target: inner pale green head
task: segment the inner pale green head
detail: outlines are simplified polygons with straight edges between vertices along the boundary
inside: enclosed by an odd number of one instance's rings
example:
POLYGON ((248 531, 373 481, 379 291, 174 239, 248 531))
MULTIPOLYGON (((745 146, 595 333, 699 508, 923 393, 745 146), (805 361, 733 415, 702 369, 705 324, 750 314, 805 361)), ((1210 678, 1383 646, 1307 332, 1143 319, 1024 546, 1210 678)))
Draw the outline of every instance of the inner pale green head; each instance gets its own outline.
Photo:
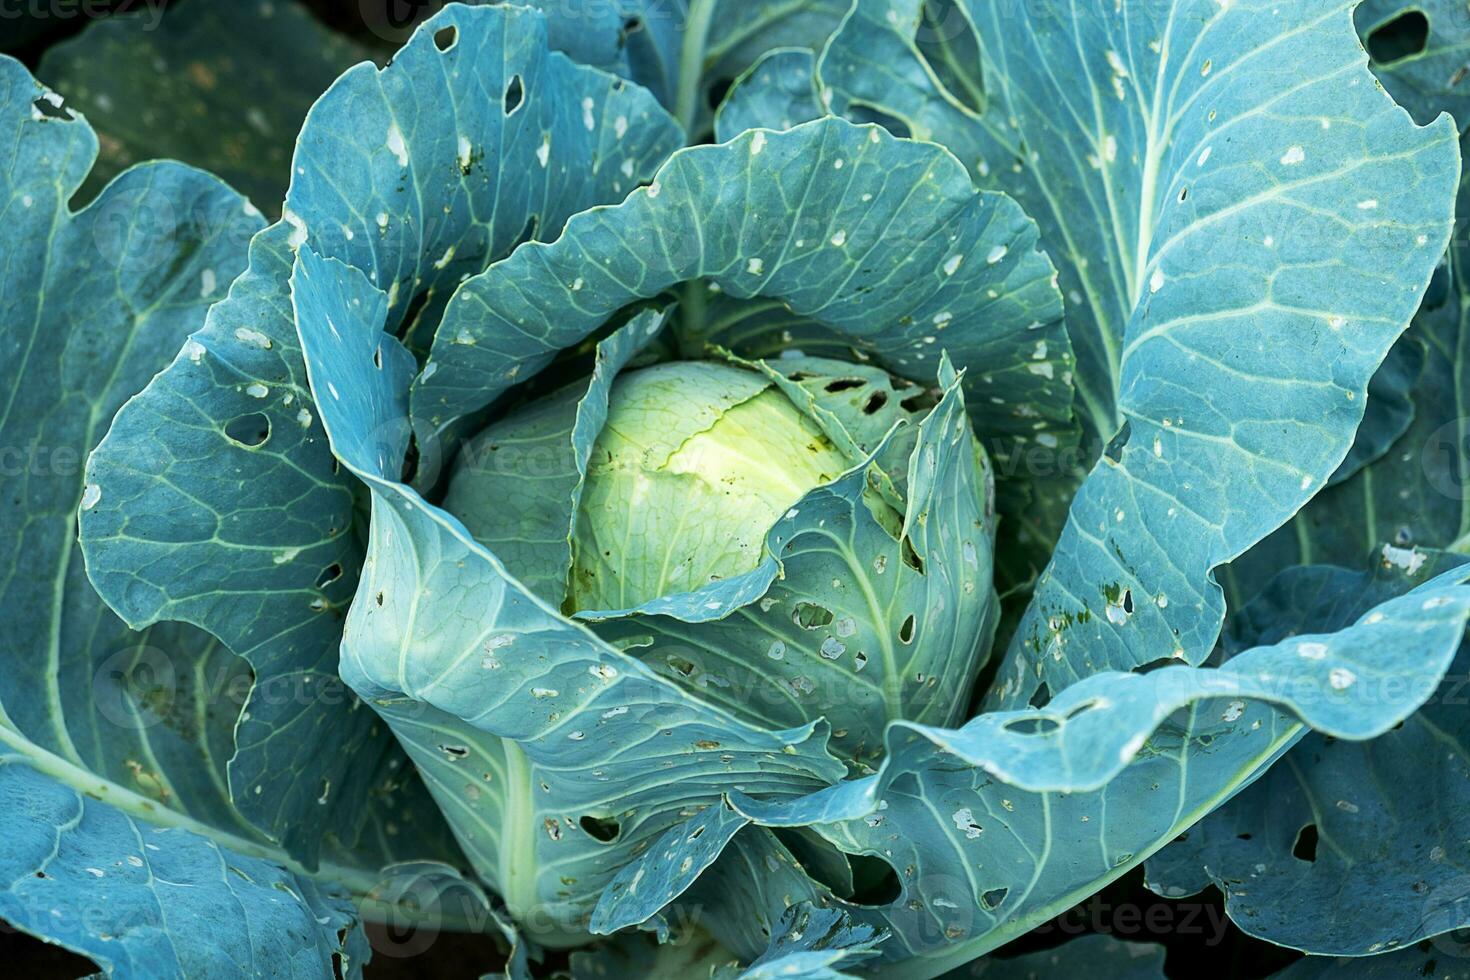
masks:
POLYGON ((593 452, 576 524, 569 604, 572 610, 627 608, 753 570, 760 562, 765 535, 780 517, 807 492, 835 478, 852 465, 808 416, 757 372, 712 362, 676 362, 643 369, 620 377, 612 388, 609 416, 593 452))

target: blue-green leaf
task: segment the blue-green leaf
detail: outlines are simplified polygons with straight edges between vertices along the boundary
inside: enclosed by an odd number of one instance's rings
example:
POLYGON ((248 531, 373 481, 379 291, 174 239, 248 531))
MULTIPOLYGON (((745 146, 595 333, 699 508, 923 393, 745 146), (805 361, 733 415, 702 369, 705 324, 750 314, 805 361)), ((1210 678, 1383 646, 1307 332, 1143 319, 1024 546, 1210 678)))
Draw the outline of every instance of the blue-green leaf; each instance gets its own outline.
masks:
POLYGON ((0 754, 0 804, 7 847, 0 854, 0 917, 18 928, 85 955, 101 967, 104 975, 126 980, 277 977, 310 980, 324 976, 359 978, 370 951, 352 899, 262 859, 234 853, 207 836, 179 827, 151 826, 93 797, 90 790, 69 787, 31 768, 21 756, 0 754))
POLYGON ((1025 704, 1043 683, 1054 692, 1098 669, 1127 669, 1177 653, 1198 664, 1214 645, 1225 605, 1209 574, 1283 523, 1331 477, 1352 445, 1370 379, 1412 314, 1448 237, 1458 164, 1452 125, 1444 118, 1422 131, 1374 84, 1347 5, 1331 0, 1292 4, 1181 0, 1140 8, 1099 1, 1077 6, 1046 2, 1017 18, 1001 6, 968 1, 955 5, 975 27, 985 103, 977 108, 944 86, 917 43, 921 0, 884 0, 857 6, 818 64, 820 81, 835 93, 833 107, 871 107, 953 150, 981 184, 1009 191, 1039 222, 1042 243, 1058 263, 1077 364, 1079 404, 1090 439, 1112 442, 1072 502, 1071 516, 988 702, 1001 708, 1025 704))
MULTIPOLYGON (((1463 858, 1470 831, 1470 715, 1464 710, 1463 691, 1470 653, 1467 645, 1428 704, 1392 730, 1368 742, 1345 742, 1310 734, 1259 781, 1213 814, 1149 863, 1149 887, 1169 896, 1187 894, 1212 881, 1225 893, 1229 915, 1244 931, 1277 944, 1326 955, 1361 955, 1404 946, 1470 925, 1463 858)), ((1235 642, 1260 642, 1317 629, 1330 629, 1387 595, 1403 592, 1440 569, 1462 564, 1459 556, 1420 554, 1412 571, 1378 562, 1366 573, 1328 566, 1298 567, 1284 572, 1234 620, 1235 642)))
POLYGON ((1054 441, 1070 421, 1071 363, 1049 262, 1034 250, 1035 228, 1004 195, 977 193, 954 159, 938 147, 893 139, 877 129, 828 118, 785 133, 754 131, 729 144, 683 150, 620 206, 575 215, 556 243, 529 245, 465 283, 451 303, 413 397, 415 418, 428 430, 439 430, 488 404, 519 378, 538 372, 558 350, 578 342, 624 306, 689 281, 702 280, 687 295, 678 326, 685 346, 697 352, 712 341, 758 357, 798 343, 807 353, 849 352, 854 347, 893 373, 927 382, 945 351, 967 375, 977 429, 995 439, 1054 441), (757 297, 797 314, 807 326, 800 339, 764 330, 754 344, 738 344, 700 313, 708 288, 739 301, 757 297))
POLYGON ((895 934, 882 950, 898 976, 925 976, 994 948, 1136 864, 1237 791, 1300 737, 1302 721, 1340 738, 1373 738, 1409 716, 1431 694, 1459 645, 1470 609, 1464 570, 1454 570, 1376 608, 1338 632, 1300 635, 1241 653, 1218 668, 1171 667, 1143 674, 1101 673, 1074 684, 1041 709, 986 713, 953 732, 904 723, 890 725, 886 755, 878 775, 835 785, 804 799, 770 802, 730 793, 737 809, 765 825, 810 825, 847 853, 878 856, 894 868, 903 890, 898 899, 880 910, 855 908, 854 915, 882 924, 895 934))
MULTIPOLYGON (((87 468, 98 499, 83 515, 81 530, 89 571, 100 593, 133 627, 175 619, 206 629, 251 664, 257 681, 230 765, 231 797, 252 823, 310 862, 325 830, 356 842, 369 800, 380 801, 403 761, 378 718, 354 708, 336 676, 343 613, 357 583, 363 553, 356 479, 339 471, 328 449, 301 357, 289 290, 294 247, 305 241, 354 264, 391 293, 395 327, 432 332, 445 291, 540 228, 552 234, 573 211, 621 197, 679 142, 677 129, 647 93, 548 52, 541 15, 516 8, 453 6, 427 23, 384 71, 364 63, 343 76, 311 110, 298 143, 285 221, 261 233, 251 245, 250 267, 163 373, 121 412, 87 468)), ((421 827, 411 844, 441 858, 432 807, 411 779, 403 787, 422 810, 413 820, 421 827)), ((433 447, 425 445, 420 470, 433 470, 433 447)))
POLYGON ((624 866, 605 888, 591 917, 591 931, 606 934, 647 921, 692 886, 704 870, 715 861, 732 838, 749 823, 749 819, 721 802, 706 808, 686 822, 673 827, 657 840, 636 860, 624 866))
POLYGON ((717 141, 726 142, 748 129, 764 128, 785 130, 816 119, 826 114, 819 103, 815 83, 815 55, 810 49, 776 49, 765 55, 737 80, 716 114, 715 123, 717 141))
POLYGON ((745 969, 731 968, 714 974, 715 980, 776 980, 783 977, 792 980, 855 980, 853 975, 836 969, 858 966, 875 955, 875 948, 886 938, 886 934, 868 924, 854 923, 841 910, 806 904, 794 904, 787 909, 772 932, 768 949, 745 969))
POLYGON ((617 72, 649 88, 668 107, 693 138, 709 133, 712 104, 722 85, 731 82, 770 49, 785 46, 819 49, 847 12, 850 0, 621 0, 610 3, 583 0, 513 0, 545 11, 550 21, 552 45, 577 60, 617 72))

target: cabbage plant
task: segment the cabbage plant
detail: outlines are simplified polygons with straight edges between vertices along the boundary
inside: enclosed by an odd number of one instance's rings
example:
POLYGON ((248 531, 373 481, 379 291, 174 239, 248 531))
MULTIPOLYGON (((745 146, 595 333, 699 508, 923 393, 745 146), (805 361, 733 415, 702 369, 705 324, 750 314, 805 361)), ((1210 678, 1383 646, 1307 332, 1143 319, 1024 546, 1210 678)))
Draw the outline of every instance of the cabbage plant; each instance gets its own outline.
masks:
MULTIPOLYGON (((125 976, 362 975, 368 921, 500 936, 508 976, 928 977, 1007 966, 982 958, 1142 864, 1162 894, 1221 884, 1242 928, 1318 955, 1386 953, 1467 926, 1447 793, 1464 775, 1441 758, 1463 715, 1445 694, 1470 615, 1463 504, 1425 491, 1466 468, 1462 438, 1420 478, 1397 465, 1461 420, 1459 266, 1450 256, 1461 155, 1441 40, 1374 77, 1348 5, 1333 0, 990 5, 964 0, 558 4, 449 4, 381 65, 358 63, 318 93, 308 64, 274 113, 312 97, 285 168, 226 154, 259 202, 182 163, 134 165, 77 207, 99 140, 90 123, 16 61, 0 60, 0 203, 4 203, 5 444, 30 453, 4 474, 6 652, 0 663, 1 918, 125 976), (1335 793, 1355 848, 1395 836, 1390 803, 1342 787, 1354 761, 1385 756, 1422 775, 1419 837, 1439 855, 1337 853, 1297 869, 1302 821, 1326 822, 1314 793, 1335 793), (1350 884, 1397 899, 1352 902, 1350 884)), ((84 31, 153 63, 270 23, 270 3, 224 9, 193 0, 184 38, 126 38, 122 19, 84 31)), ((1034 969, 1126 969, 1117 945, 1087 940, 1034 969)), ((1394 13, 1371 5, 1358 19, 1370 33, 1394 13)))

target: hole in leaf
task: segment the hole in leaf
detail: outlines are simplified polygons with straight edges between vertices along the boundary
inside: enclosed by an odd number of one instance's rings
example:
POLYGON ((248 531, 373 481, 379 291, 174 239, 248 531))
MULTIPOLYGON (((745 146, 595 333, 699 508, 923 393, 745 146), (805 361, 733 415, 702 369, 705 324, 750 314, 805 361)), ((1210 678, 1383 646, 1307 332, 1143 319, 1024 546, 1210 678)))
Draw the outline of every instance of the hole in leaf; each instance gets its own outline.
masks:
POLYGON ((1300 830, 1292 849, 1292 856, 1307 863, 1315 862, 1317 854, 1318 832, 1315 824, 1308 824, 1300 830))
POLYGON ((449 26, 435 33, 434 38, 435 44, 439 51, 444 52, 449 50, 454 47, 458 40, 458 31, 457 27, 449 26))
POLYGON ((871 415, 877 412, 887 403, 888 395, 886 391, 878 390, 873 393, 866 401, 862 410, 864 414, 871 415))
POLYGON ((582 830, 595 839, 604 843, 609 843, 615 841, 621 833, 620 823, 614 819, 597 817, 590 815, 583 815, 578 822, 582 830))
POLYGON ((524 89, 521 76, 518 74, 513 76, 508 84, 504 94, 504 114, 507 116, 511 115, 520 107, 524 100, 524 89))
POLYGON ((316 587, 319 589, 323 588, 340 578, 343 573, 343 568, 341 564, 335 562, 323 569, 316 581, 316 587))
POLYGON ((1032 708, 1044 708, 1051 700, 1051 693, 1046 682, 1042 682, 1030 698, 1029 703, 1032 708))
POLYGON ((914 548, 909 538, 906 534, 901 541, 901 556, 904 563, 920 574, 924 574, 924 566, 923 561, 914 548))
POLYGON ((981 897, 981 903, 988 910, 992 910, 999 907, 1004 901, 1008 893, 1008 888, 1003 887, 985 891, 981 897))
POLYGON ((1134 612, 1134 604, 1130 587, 1124 591, 1121 604, 1124 612, 1130 615, 1134 612))
POLYGON ((1237 834, 1237 839, 1244 841, 1248 841, 1252 839, 1252 834, 1246 832, 1237 834))
POLYGON ((800 627, 807 630, 812 630, 827 626, 833 621, 834 617, 832 611, 818 604, 804 601, 797 603, 793 609, 792 616, 793 622, 800 627))
POLYGON ((1024 735, 1047 735, 1060 728, 1060 723, 1053 719, 1047 718, 1020 718, 1007 722, 1002 726, 1005 730, 1024 735))
POLYGON ((668 656, 667 663, 670 669, 680 676, 687 678, 693 675, 696 669, 695 665, 690 660, 675 656, 668 656))
POLYGON ((1125 420, 1119 429, 1109 442, 1104 451, 1104 456, 1115 463, 1120 462, 1123 450, 1127 445, 1131 435, 1131 421, 1125 420))
POLYGON ((830 393, 835 393, 847 390, 864 387, 867 383, 863 380, 858 378, 844 378, 831 381, 824 386, 824 390, 830 393))
POLYGON ((383 359, 381 345, 374 350, 373 360, 375 367, 379 370, 383 370, 383 359))
POLYGON ((884 859, 869 855, 847 855, 853 874, 853 896, 852 903, 861 907, 877 908, 891 905, 899 899, 902 893, 902 885, 896 870, 884 859))
POLYGON ((233 442, 246 448, 254 448, 264 444, 269 439, 271 430, 269 418, 260 413, 251 413, 234 419, 225 425, 225 435, 233 442))
POLYGON ((644 29, 644 24, 640 17, 634 16, 626 19, 622 26, 622 33, 626 36, 636 33, 644 29))
POLYGON ((1096 707, 1099 702, 1095 699, 1090 699, 1075 706, 1067 711, 1065 715, 1066 719, 1070 720, 1096 707))
POLYGON ((376 604, 380 607, 384 606, 385 598, 385 592, 379 591, 375 597, 376 604))
POLYGON ((913 614, 909 614, 903 621, 898 632, 898 636, 901 642, 905 644, 912 643, 915 636, 916 628, 916 619, 913 614))
POLYGON ((420 453, 416 434, 411 433, 401 469, 400 481, 404 483, 411 483, 419 471, 420 453))
POLYGON ((40 115, 49 119, 57 119, 69 121, 75 117, 61 102, 58 96, 54 102, 51 97, 43 97, 35 100, 32 105, 40 115))
POLYGON ((937 405, 937 400, 933 392, 928 389, 922 389, 900 401, 900 407, 905 411, 911 413, 929 412, 937 405))
POLYGON ((1183 187, 1180 192, 1178 199, 1181 204, 1187 200, 1189 191, 1188 187, 1183 187))
POLYGON ((1423 53, 1427 47, 1430 24, 1424 13, 1416 10, 1408 10, 1369 33, 1366 46, 1372 60, 1380 65, 1388 64, 1423 53))

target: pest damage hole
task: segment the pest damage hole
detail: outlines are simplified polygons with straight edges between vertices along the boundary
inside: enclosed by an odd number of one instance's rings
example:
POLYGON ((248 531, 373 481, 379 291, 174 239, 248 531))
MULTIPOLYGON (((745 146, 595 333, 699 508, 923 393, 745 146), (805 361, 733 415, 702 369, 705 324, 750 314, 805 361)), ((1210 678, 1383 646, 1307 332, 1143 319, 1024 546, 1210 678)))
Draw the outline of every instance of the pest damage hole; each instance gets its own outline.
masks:
POLYGON ((981 897, 981 901, 985 908, 990 909, 994 909, 1000 906, 1004 901, 1008 893, 1008 889, 1004 887, 985 891, 981 897))
POLYGON ((886 404, 888 397, 887 392, 880 390, 874 392, 866 401, 862 410, 864 414, 869 415, 875 414, 886 404))
POLYGON ((583 815, 578 822, 582 830, 595 839, 604 843, 614 842, 619 836, 621 831, 620 823, 614 819, 583 815))
POLYGON ((626 18, 622 26, 622 32, 625 36, 633 34, 643 30, 644 25, 642 19, 636 16, 626 18))
POLYGON ((224 431, 227 438, 239 445, 249 448, 255 448, 265 443, 270 438, 270 420, 262 413, 251 413, 234 419, 227 424, 224 431))
POLYGON ((524 90, 521 77, 518 73, 512 77, 506 89, 504 96, 504 113, 508 116, 513 114, 524 101, 524 90))
POLYGON ((445 52, 454 47, 458 39, 458 32, 457 28, 453 26, 449 26, 435 33, 434 38, 435 44, 439 51, 445 52))
POLYGON ((1424 13, 1416 10, 1406 10, 1398 16, 1373 30, 1368 37, 1366 46, 1373 61, 1381 66, 1423 53, 1427 47, 1430 24, 1424 13))
POLYGON ((316 587, 320 589, 325 587, 340 578, 343 573, 343 568, 341 564, 335 562, 323 569, 316 581, 316 587))
POLYGON ((914 638, 916 630, 916 619, 913 614, 909 614, 903 621, 898 632, 898 637, 902 643, 907 644, 911 643, 914 638))
POLYGON ((1020 718, 1008 722, 1003 725, 1004 730, 1024 735, 1046 735, 1056 731, 1061 726, 1056 720, 1048 718, 1020 718))
POLYGON ((1126 419, 1104 449, 1104 456, 1115 463, 1120 462, 1123 450, 1128 443, 1131 433, 1131 423, 1126 419))
POLYGON ((382 370, 383 366, 382 348, 380 346, 374 350, 373 361, 375 366, 378 370, 382 370))
POLYGON ((852 870, 853 884, 852 904, 862 907, 877 908, 889 906, 898 900, 902 893, 902 886, 896 870, 886 861, 879 857, 867 855, 847 855, 852 870))
POLYGON ((1308 824, 1301 829, 1292 848, 1293 857, 1309 863, 1315 862, 1317 854, 1318 832, 1315 824, 1308 824))
POLYGON ((1121 605, 1124 612, 1130 615, 1134 612, 1134 606, 1131 589, 1125 589, 1122 599, 1121 605))
POLYGON ((905 398, 900 401, 900 407, 905 411, 911 413, 927 412, 937 405, 937 400, 932 391, 926 389, 922 389, 916 393, 905 398))
POLYGON ((857 378, 844 378, 831 381, 824 386, 824 390, 830 393, 835 393, 846 390, 864 387, 866 383, 864 380, 857 378))
POLYGON ((920 574, 924 574, 924 563, 914 548, 909 537, 905 535, 901 541, 901 556, 904 563, 920 574))
POLYGON ((1038 687, 1029 700, 1030 706, 1037 709, 1045 707, 1051 701, 1051 694, 1048 685, 1043 681, 1038 687))
POLYGON ((73 114, 64 106, 60 97, 48 92, 48 94, 35 100, 33 104, 34 109, 44 118, 69 121, 74 118, 73 114))
POLYGON ((420 461, 420 452, 416 434, 410 434, 409 441, 400 472, 400 481, 410 485, 418 472, 420 461))
POLYGON ((800 627, 807 630, 814 630, 831 624, 834 618, 832 611, 818 604, 803 601, 797 603, 793 609, 792 616, 793 622, 800 627))

